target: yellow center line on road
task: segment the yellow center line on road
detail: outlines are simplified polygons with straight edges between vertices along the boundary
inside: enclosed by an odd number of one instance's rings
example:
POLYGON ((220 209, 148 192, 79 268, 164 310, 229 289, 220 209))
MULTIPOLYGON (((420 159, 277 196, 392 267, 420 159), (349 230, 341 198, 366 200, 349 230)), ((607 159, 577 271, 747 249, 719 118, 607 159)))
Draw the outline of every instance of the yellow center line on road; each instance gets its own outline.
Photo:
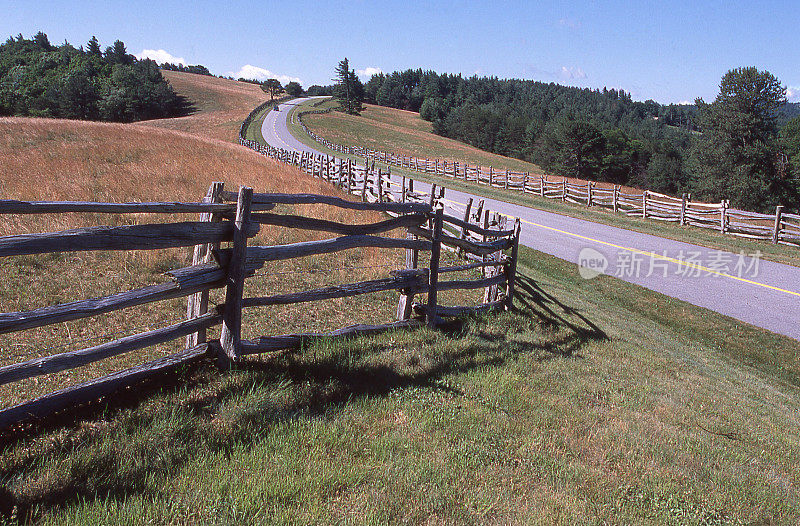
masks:
MULTIPOLYGON (((800 297, 800 293, 751 280, 723 272, 717 271, 704 266, 659 254, 648 251, 618 245, 586 236, 562 230, 552 227, 536 223, 520 218, 521 222, 570 236, 619 249, 628 251, 653 258, 664 260, 688 267, 704 271, 708 273, 773 290, 795 296, 800 297)), ((450 199, 443 200, 447 201, 463 206, 467 205, 450 199)), ((514 216, 500 213, 509 218, 513 218, 514 216)))

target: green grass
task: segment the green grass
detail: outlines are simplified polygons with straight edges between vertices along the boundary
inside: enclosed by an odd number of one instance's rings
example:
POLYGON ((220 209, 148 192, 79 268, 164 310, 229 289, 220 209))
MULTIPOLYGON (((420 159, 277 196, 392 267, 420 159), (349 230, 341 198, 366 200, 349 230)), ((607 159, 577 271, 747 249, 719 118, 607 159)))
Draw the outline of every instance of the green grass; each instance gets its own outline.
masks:
POLYGON ((273 109, 273 105, 269 105, 264 108, 251 120, 250 124, 245 131, 245 139, 256 141, 263 144, 265 142, 261 130, 261 125, 266 114, 273 109))
POLYGON ((606 276, 585 282, 572 265, 526 248, 521 250, 518 311, 474 320, 439 331, 399 332, 332 345, 323 341, 298 354, 271 361, 253 361, 222 377, 209 367, 186 373, 188 383, 154 392, 142 403, 122 403, 73 427, 35 433, 7 445, 0 456, 0 482, 20 499, 17 513, 45 524, 255 524, 515 523, 520 524, 795 524, 800 518, 800 448, 798 343, 606 276))
MULTIPOLYGON (((470 192, 474 194, 564 215, 639 232, 676 240, 710 248, 738 253, 742 251, 749 254, 759 250, 765 259, 795 266, 800 266, 800 250, 796 247, 773 244, 767 241, 743 238, 725 234, 712 230, 678 225, 632 217, 596 207, 589 207, 521 193, 517 191, 494 188, 448 177, 442 177, 391 166, 392 173, 430 182, 440 183, 452 188, 470 192)), ((328 154, 343 155, 325 148, 311 139, 298 124, 288 126, 293 135, 304 143, 328 154)), ((308 115, 306 124, 325 137, 331 139, 328 135, 312 125, 308 115)), ((366 119, 359 125, 366 130, 371 129, 370 120, 366 119)), ((432 158, 436 156, 433 151, 424 150, 423 154, 432 158)), ((344 118, 358 122, 358 118, 346 117, 344 118)), ((302 105, 293 111, 302 111, 302 105)), ((375 164, 387 168, 382 163, 375 164)), ((350 158, 359 159, 356 155, 350 158)), ((434 138, 438 136, 428 134, 434 138)), ((384 150, 393 151, 384 147, 384 150)))

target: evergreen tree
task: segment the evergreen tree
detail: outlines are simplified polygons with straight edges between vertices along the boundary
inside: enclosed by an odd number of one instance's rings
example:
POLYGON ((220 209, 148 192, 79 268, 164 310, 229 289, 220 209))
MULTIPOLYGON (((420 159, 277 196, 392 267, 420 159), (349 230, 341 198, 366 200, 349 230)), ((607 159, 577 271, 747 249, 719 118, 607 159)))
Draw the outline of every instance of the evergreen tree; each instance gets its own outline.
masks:
POLYGON ((777 109, 786 102, 786 90, 771 73, 752 67, 729 70, 722 78, 719 96, 710 104, 698 98, 697 103, 703 133, 693 146, 690 159, 690 167, 695 194, 702 199, 715 201, 727 198, 731 199, 733 206, 754 210, 770 210, 786 191, 779 176, 776 163, 778 150, 776 116, 777 109))
POLYGON ((346 58, 340 62, 335 71, 336 75, 333 94, 339 103, 343 111, 349 114, 359 115, 363 108, 364 87, 353 70, 349 66, 349 60, 346 58))
POLYGON ((100 45, 96 37, 94 35, 90 40, 87 45, 87 53, 92 56, 98 56, 96 57, 102 56, 102 53, 100 45))

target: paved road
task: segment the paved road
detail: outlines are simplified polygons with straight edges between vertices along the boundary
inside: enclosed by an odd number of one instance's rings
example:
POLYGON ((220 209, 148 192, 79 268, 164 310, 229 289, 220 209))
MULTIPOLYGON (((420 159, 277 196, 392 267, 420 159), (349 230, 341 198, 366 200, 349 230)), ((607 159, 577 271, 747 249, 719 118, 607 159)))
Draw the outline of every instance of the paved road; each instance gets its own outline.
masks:
MULTIPOLYGON (((530 208, 484 197, 487 208, 522 219, 521 244, 577 264, 574 271, 591 279, 593 268, 621 279, 775 332, 800 340, 800 268, 766 261, 753 254, 738 254, 720 251, 530 208)), ((296 99, 280 106, 280 111, 269 112, 262 126, 262 134, 267 142, 277 147, 315 152, 292 136, 286 120, 293 106, 308 99, 296 99)), ((445 197, 455 208, 447 211, 458 216, 470 197, 477 200, 478 196, 447 188, 445 197)), ((415 181, 415 190, 425 192, 431 187, 425 182, 415 181)))

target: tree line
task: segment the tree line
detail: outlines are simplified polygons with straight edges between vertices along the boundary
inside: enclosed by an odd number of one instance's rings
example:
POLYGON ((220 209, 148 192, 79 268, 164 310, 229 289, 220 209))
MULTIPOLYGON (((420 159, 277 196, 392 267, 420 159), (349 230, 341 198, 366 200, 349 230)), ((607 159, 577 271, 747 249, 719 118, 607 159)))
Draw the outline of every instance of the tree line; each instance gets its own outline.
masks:
MULTIPOLYGON (((488 151, 534 162, 554 174, 631 185, 671 194, 692 193, 694 199, 707 200, 730 199, 732 206, 768 212, 779 202, 796 210, 800 191, 800 119, 800 105, 786 104, 785 89, 770 73, 752 68, 739 68, 728 72, 722 80, 719 95, 711 104, 698 99, 695 105, 661 105, 652 100, 637 102, 625 90, 576 88, 537 81, 443 74, 419 69, 374 75, 364 86, 364 102, 419 112, 422 118, 432 122, 434 132, 488 151)), ((340 62, 334 94, 345 76, 340 62)))
POLYGON ((186 112, 186 103, 172 89, 162 76, 158 66, 153 60, 138 60, 126 50, 125 44, 119 40, 102 50, 97 38, 92 37, 85 47, 77 48, 66 42, 58 46, 51 45, 46 34, 39 32, 29 40, 20 35, 10 38, 0 46, 0 115, 36 116, 125 122, 174 116, 186 112))

